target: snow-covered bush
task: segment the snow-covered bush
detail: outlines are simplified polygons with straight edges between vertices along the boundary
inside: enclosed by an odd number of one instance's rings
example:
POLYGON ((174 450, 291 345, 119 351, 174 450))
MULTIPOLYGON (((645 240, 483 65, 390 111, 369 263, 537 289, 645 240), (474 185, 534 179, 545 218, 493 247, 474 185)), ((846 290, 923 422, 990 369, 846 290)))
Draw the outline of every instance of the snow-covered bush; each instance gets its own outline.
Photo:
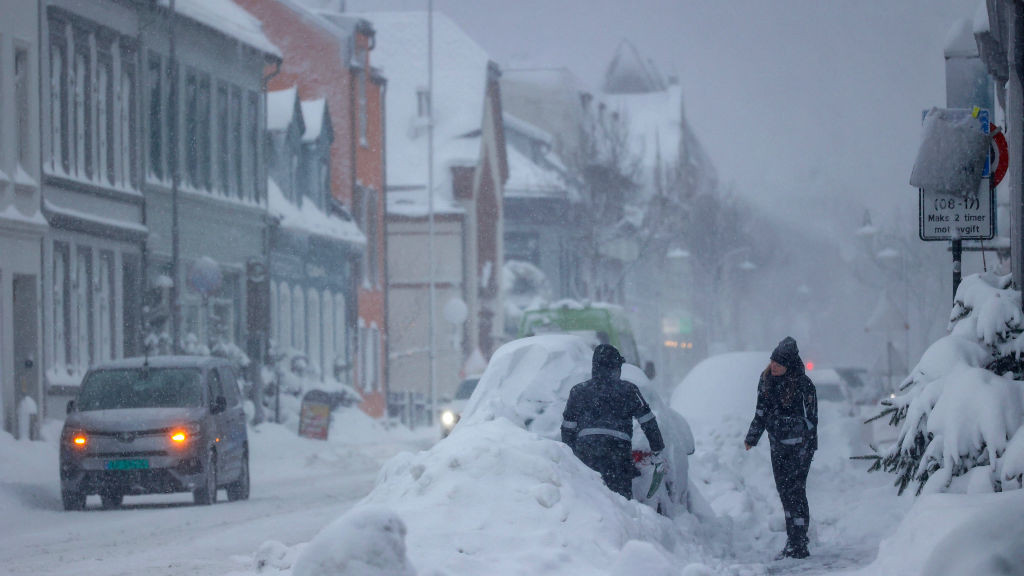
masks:
POLYGON ((303 353, 292 348, 283 348, 273 347, 269 356, 269 364, 263 367, 262 378, 263 382, 262 405, 270 417, 297 430, 300 416, 303 396, 310 390, 321 390, 327 393, 331 399, 332 408, 351 406, 362 402, 362 394, 353 387, 338 381, 331 375, 323 378, 319 367, 303 353))
POLYGON ((1024 347, 1024 316, 1021 312, 1021 293, 1010 287, 1010 277, 986 273, 965 278, 957 291, 946 336, 933 343, 924 353, 919 363, 899 387, 901 394, 885 402, 891 415, 890 424, 899 427, 896 443, 883 452, 872 470, 882 469, 896 475, 900 494, 912 483, 917 483, 916 493, 927 492, 1001 490, 1020 488, 1024 464, 1024 347))

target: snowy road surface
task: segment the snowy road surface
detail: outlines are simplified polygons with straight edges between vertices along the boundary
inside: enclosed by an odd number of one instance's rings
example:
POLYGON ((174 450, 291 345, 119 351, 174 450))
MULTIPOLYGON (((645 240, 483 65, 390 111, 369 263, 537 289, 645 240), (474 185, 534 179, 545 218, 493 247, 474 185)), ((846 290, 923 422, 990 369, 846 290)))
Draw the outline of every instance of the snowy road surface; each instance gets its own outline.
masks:
POLYGON ((192 506, 190 494, 126 497, 123 510, 101 510, 97 495, 89 498, 85 512, 63 512, 59 494, 56 442, 12 443, 4 446, 5 468, 16 464, 21 470, 8 469, 0 477, 0 574, 115 576, 132 574, 169 575, 221 575, 250 570, 253 553, 268 539, 291 545, 309 541, 323 527, 343 513, 371 489, 381 463, 402 450, 420 450, 437 440, 432 431, 381 444, 350 445, 302 439, 281 429, 265 426, 250 434, 252 445, 252 495, 249 501, 227 503, 222 489, 219 503, 211 507, 192 506))

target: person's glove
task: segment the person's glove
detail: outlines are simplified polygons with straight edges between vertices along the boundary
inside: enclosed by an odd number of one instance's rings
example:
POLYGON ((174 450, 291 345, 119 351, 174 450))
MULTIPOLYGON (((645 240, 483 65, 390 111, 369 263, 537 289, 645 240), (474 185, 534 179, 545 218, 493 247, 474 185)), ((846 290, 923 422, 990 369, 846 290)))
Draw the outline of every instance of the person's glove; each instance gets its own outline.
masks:
POLYGON ((652 452, 649 459, 650 464, 656 467, 660 467, 664 468, 667 464, 662 452, 652 452))

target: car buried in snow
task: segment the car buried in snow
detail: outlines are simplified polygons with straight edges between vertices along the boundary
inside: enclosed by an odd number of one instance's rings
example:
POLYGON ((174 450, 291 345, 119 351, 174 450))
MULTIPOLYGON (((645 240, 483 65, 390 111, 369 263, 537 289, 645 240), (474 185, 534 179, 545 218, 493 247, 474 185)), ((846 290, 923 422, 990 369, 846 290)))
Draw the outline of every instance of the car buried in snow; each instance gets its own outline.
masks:
POLYGON ((441 437, 443 438, 449 435, 455 426, 461 418, 462 413, 466 405, 476 388, 481 376, 475 375, 464 378, 456 390, 454 397, 451 401, 445 403, 440 412, 441 437))
POLYGON ((104 508, 120 507, 125 495, 183 492, 192 492, 195 504, 208 505, 217 502, 217 490, 225 487, 229 501, 249 498, 249 449, 245 418, 234 366, 226 360, 212 357, 168 357, 123 359, 92 368, 86 373, 76 398, 69 402, 60 442, 60 483, 64 510, 83 510, 88 494, 99 494, 104 508))
MULTIPOLYGON (((587 340, 572 334, 547 334, 516 339, 505 344, 494 353, 463 413, 460 425, 451 434, 471 433, 473 422, 501 417, 506 418, 518 426, 548 439, 559 441, 563 413, 571 387, 590 379, 593 348, 587 340)), ((654 413, 666 444, 663 454, 669 471, 649 497, 655 467, 649 462, 650 448, 639 425, 634 424, 633 455, 640 475, 633 482, 633 497, 670 517, 691 510, 703 501, 691 484, 688 475, 688 456, 694 452, 694 440, 688 423, 682 415, 669 407, 655 386, 637 366, 627 363, 622 366, 622 379, 636 384, 654 413)))

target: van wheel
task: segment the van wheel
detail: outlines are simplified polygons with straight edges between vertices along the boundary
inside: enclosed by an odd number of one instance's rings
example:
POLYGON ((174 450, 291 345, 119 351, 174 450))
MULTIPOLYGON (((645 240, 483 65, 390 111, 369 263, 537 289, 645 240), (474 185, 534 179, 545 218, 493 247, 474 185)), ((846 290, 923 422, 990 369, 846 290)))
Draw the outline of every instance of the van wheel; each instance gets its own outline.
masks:
POLYGON ((79 511, 85 509, 86 495, 78 491, 62 491, 62 501, 64 510, 69 511, 79 511))
POLYGON ((120 507, 122 505, 124 494, 113 492, 103 492, 99 495, 101 496, 102 507, 105 509, 112 509, 120 507))
POLYGON ((195 505, 211 505, 217 502, 217 482, 216 459, 215 453, 211 450, 208 454, 207 459, 204 465, 203 485, 193 491, 195 505))
POLYGON ((241 464, 241 470, 238 479, 227 486, 227 496, 229 501, 246 500, 249 498, 250 488, 249 459, 247 451, 243 456, 241 464))

